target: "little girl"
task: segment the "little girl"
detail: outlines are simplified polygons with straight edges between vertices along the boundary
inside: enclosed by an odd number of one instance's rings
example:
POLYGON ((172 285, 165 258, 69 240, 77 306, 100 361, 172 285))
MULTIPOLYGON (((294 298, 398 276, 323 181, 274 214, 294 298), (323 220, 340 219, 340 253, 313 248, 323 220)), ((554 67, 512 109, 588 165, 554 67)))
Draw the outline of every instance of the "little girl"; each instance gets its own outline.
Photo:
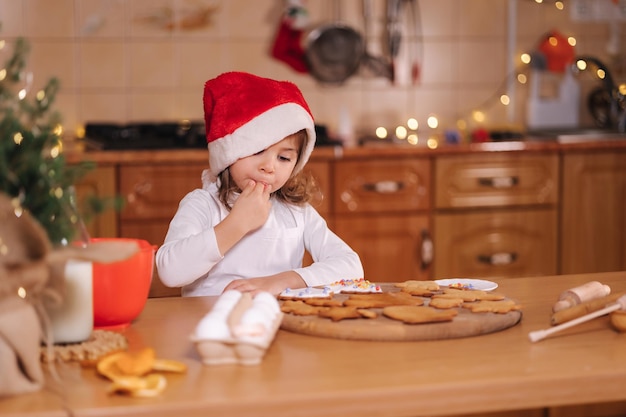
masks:
POLYGON ((183 198, 170 224, 164 243, 157 251, 156 263, 161 281, 168 287, 182 287, 182 296, 218 295, 229 288, 252 293, 266 291, 277 295, 285 289, 328 284, 337 280, 363 278, 363 270, 359 257, 351 248, 329 229, 325 221, 309 203, 315 190, 313 182, 300 171, 308 160, 315 145, 314 121, 308 106, 299 89, 293 83, 272 80, 241 72, 228 72, 206 82, 204 90, 204 109, 210 168, 202 173, 202 189, 193 190, 183 198), (305 248, 315 261, 309 267, 302 267, 305 248))

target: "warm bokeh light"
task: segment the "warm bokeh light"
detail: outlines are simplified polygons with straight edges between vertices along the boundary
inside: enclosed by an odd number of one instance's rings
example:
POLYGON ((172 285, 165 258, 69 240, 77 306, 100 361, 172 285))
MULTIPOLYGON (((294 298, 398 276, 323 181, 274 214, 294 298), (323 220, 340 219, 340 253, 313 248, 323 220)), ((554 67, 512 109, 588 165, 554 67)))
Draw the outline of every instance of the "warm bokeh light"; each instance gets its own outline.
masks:
POLYGON ((427 141, 427 147, 431 149, 436 149, 438 146, 438 140, 434 137, 430 137, 427 141))
POLYGON ((556 1, 555 3, 555 7, 559 10, 564 10, 564 3, 561 1, 556 1))
POLYGON ((459 130, 466 130, 467 128, 467 122, 463 119, 459 119, 458 121, 457 119, 456 125, 459 130))
POLYGON ((621 95, 625 95, 626 97, 626 84, 623 83, 618 86, 618 90, 621 95))
POLYGON ((571 36, 567 39, 569 45, 574 46, 576 46, 577 42, 575 38, 571 36))
POLYGON ((407 124, 408 128, 412 130, 417 130, 419 126, 419 125, 418 121, 414 118, 410 118, 409 120, 408 118, 407 124))
POLYGON ((405 126, 397 126, 395 130, 395 134, 398 139, 402 140, 406 139, 408 132, 405 126))
POLYGON ((475 121, 480 123, 485 121, 486 116, 485 116, 484 112, 477 110, 472 112, 472 116, 475 121))
POLYGON ((501 94, 500 101, 501 103, 506 106, 510 104, 510 99, 508 95, 504 94, 502 96, 501 94))
POLYGON ((64 130, 62 125, 60 124, 56 124, 53 130, 53 132, 54 134, 60 137, 62 136, 64 130))
POLYGON ((603 79, 605 78, 606 74, 604 70, 602 69, 597 69, 596 74, 598 78, 603 79))
POLYGON ((526 84, 528 80, 526 74, 521 73, 517 75, 517 79, 520 84, 526 84))
POLYGON ((585 60, 581 59, 576 62, 576 66, 580 71, 584 71, 587 67, 587 63, 585 60))
POLYGON ((375 131, 376 138, 383 139, 387 138, 388 134, 387 129, 386 129, 383 127, 377 127, 375 131))
POLYGON ((60 124, 56 124, 53 130, 53 131, 55 135, 56 135, 58 139, 55 145, 50 149, 50 153, 51 157, 55 158, 57 157, 62 153, 63 149, 63 143, 61 139, 63 132, 63 126, 60 124))
POLYGON ((18 132, 14 134, 13 139, 13 140, 16 145, 20 145, 23 139, 23 135, 19 132, 18 132))
POLYGON ((427 120, 427 124, 431 129, 435 129, 438 127, 439 123, 439 122, 436 116, 434 115, 430 115, 427 120))
POLYGON ((529 64, 531 62, 531 58, 530 54, 526 53, 522 53, 520 57, 521 62, 525 64, 529 64))
POLYGON ((407 142, 412 145, 417 145, 418 143, 418 135, 416 134, 409 134, 407 138, 407 142))

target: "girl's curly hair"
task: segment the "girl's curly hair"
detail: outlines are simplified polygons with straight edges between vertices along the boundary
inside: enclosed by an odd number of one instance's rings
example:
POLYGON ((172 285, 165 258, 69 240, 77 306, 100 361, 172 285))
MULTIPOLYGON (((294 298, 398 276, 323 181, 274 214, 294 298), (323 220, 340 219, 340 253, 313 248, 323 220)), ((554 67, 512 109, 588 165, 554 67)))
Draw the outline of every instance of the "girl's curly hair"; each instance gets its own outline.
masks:
MULTIPOLYGON (((311 173, 302 170, 290 177, 284 186, 272 193, 278 200, 291 204, 301 206, 307 203, 315 203, 320 201, 323 197, 318 185, 311 173)), ((232 207, 232 196, 236 193, 242 192, 231 177, 229 168, 227 168, 218 175, 219 183, 219 198, 229 211, 232 207)), ((304 148, 304 144, 307 138, 307 134, 304 129, 293 134, 299 139, 300 147, 298 155, 298 160, 300 160, 304 148)))

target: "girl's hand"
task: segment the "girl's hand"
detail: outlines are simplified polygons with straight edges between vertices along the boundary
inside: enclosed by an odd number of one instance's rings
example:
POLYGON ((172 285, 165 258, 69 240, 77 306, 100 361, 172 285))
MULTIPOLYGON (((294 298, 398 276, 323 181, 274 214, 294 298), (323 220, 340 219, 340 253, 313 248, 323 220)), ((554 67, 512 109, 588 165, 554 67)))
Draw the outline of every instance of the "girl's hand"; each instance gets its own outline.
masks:
POLYGON ((273 295, 278 296, 281 292, 287 288, 299 288, 307 286, 300 276, 300 275, 293 271, 288 271, 271 276, 245 279, 238 279, 231 282, 225 287, 224 291, 231 290, 236 290, 242 292, 250 292, 253 296, 260 292, 267 292, 273 295))
POLYGON ((255 230, 262 226, 266 221, 269 215, 271 207, 270 196, 270 187, 262 183, 253 181, 249 181, 233 205, 229 216, 234 216, 237 220, 238 224, 248 232, 255 230))

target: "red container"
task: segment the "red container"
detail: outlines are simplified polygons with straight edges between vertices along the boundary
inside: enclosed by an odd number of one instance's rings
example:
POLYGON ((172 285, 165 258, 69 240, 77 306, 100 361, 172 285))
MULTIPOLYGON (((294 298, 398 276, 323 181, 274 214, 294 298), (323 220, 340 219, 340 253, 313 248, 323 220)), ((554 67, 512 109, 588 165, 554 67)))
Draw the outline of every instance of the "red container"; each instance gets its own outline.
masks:
POLYGON ((145 240, 128 238, 92 238, 92 242, 113 241, 119 241, 123 242, 135 241, 141 249, 131 257, 125 260, 107 264, 93 262, 93 294, 94 328, 120 328, 128 326, 142 311, 147 300, 154 271, 155 253, 155 246, 145 240))

